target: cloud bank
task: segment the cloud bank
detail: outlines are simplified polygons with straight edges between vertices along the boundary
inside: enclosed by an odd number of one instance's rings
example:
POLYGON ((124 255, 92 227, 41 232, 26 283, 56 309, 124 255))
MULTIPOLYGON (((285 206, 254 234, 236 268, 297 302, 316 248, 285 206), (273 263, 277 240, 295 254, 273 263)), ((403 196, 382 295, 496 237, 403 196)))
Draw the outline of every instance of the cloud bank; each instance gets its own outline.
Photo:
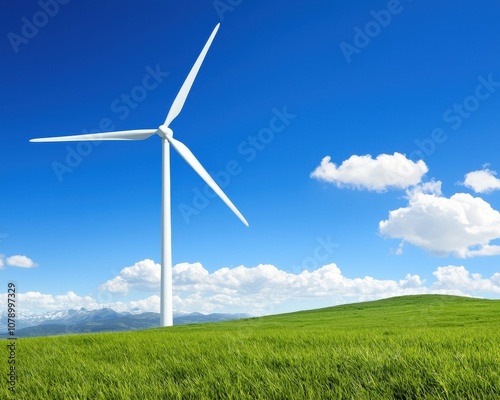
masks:
MULTIPOLYGON (((489 278, 467 271, 464 266, 450 266, 438 267, 433 273, 436 281, 427 285, 419 275, 407 274, 400 280, 380 279, 369 276, 352 278, 345 276, 336 264, 325 265, 313 271, 304 271, 295 274, 281 270, 271 264, 263 264, 253 267, 222 268, 213 272, 207 270, 199 263, 180 263, 173 268, 174 288, 174 310, 181 312, 240 312, 261 315, 280 313, 383 298, 402 295, 436 293, 472 296, 488 296, 500 294, 500 273, 496 273, 489 278)), ((150 260, 143 260, 130 267, 135 272, 130 274, 131 269, 124 268, 118 276, 128 288, 136 290, 140 298, 132 300, 122 297, 122 286, 115 287, 120 291, 113 293, 105 291, 93 295, 78 295, 71 291, 62 295, 55 295, 32 292, 18 294, 21 313, 38 313, 72 308, 77 309, 81 308, 94 309, 109 307, 119 311, 148 311, 159 312, 159 275, 151 273, 150 266, 159 270, 159 265, 150 260)))

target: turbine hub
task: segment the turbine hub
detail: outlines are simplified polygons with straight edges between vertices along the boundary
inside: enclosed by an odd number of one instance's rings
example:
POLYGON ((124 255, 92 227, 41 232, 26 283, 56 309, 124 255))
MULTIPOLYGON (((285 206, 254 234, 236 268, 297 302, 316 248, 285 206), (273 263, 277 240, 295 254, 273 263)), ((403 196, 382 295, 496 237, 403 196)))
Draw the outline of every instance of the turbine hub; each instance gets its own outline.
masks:
POLYGON ((163 138, 169 137, 173 137, 173 131, 169 127, 165 125, 161 125, 158 129, 158 134, 163 138))

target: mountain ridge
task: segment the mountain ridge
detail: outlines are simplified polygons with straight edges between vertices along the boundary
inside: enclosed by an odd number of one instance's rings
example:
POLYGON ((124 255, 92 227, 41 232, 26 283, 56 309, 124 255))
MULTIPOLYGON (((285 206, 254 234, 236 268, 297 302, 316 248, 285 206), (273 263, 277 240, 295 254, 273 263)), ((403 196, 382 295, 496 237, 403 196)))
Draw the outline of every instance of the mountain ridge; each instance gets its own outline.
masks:
MULTIPOLYGON (((16 318, 16 326, 15 337, 27 337, 98 332, 126 331, 160 327, 160 317, 159 313, 148 312, 140 313, 120 312, 107 308, 92 310, 81 309, 77 310, 73 309, 50 312, 40 315, 25 316, 16 318)), ((190 314, 182 313, 174 313, 174 325, 224 321, 252 317, 248 314, 238 313, 234 314, 226 313, 218 313, 204 314, 196 312, 190 314)), ((7 314, 3 312, 0 316, 0 338, 7 338, 7 314)))

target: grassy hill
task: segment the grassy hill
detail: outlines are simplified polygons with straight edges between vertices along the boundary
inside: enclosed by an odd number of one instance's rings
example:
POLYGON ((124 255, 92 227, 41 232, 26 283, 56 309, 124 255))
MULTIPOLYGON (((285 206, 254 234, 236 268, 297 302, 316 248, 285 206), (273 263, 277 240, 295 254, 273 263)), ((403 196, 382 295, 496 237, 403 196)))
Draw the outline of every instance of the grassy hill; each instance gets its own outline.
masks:
MULTIPOLYGON (((21 339, 17 341, 17 398, 22 399, 342 399, 500 399, 500 301, 433 295, 401 297, 295 313, 234 321, 152 329, 125 333, 107 333, 21 339)), ((0 390, 0 398, 9 398, 6 382, 0 390)))

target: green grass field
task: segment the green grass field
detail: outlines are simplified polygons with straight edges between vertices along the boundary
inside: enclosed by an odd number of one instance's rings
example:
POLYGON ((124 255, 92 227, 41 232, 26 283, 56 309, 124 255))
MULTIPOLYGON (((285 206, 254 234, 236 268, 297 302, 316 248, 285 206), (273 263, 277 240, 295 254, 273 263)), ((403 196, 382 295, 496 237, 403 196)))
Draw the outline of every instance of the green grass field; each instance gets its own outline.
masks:
MULTIPOLYGON (((17 341, 17 399, 27 399, 327 399, 500 399, 500 301, 472 299, 450 296, 425 295, 408 296, 302 312, 227 322, 152 329, 143 331, 21 339, 17 341)), ((7 376, 7 347, 2 345, 4 357, 3 377, 7 376)), ((10 398, 5 377, 0 398, 10 398)))

